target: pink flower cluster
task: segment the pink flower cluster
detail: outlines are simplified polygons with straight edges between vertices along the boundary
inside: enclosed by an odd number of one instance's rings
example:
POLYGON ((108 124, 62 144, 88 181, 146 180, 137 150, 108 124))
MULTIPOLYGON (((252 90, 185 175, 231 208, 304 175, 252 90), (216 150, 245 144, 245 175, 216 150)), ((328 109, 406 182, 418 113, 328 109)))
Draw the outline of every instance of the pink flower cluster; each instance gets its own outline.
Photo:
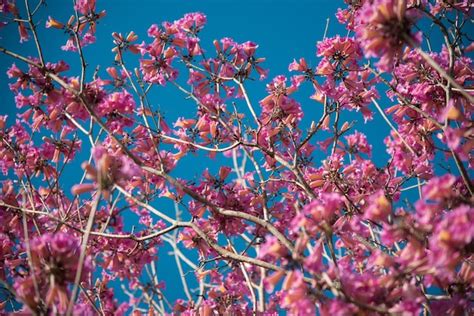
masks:
MULTIPOLYGON (((25 248, 30 247, 31 257, 31 270, 15 280, 15 289, 20 298, 26 303, 31 310, 38 312, 43 312, 50 309, 53 306, 57 306, 58 312, 65 312, 70 298, 70 293, 67 286, 74 282, 78 265, 80 252, 80 247, 79 240, 73 235, 66 233, 59 232, 54 234, 47 233, 32 240, 29 246, 24 245, 25 248), (38 293, 44 298, 44 306, 35 298, 38 293)), ((92 269, 92 264, 89 257, 85 262, 82 280, 86 281, 92 269)))
POLYGON ((51 17, 50 16, 46 24, 46 28, 52 28, 61 29, 70 35, 70 36, 65 45, 60 48, 65 51, 71 51, 76 52, 82 50, 82 48, 95 42, 96 40, 95 34, 97 21, 105 16, 105 10, 100 12, 96 12, 96 0, 77 0, 74 7, 77 15, 71 15, 67 23, 63 23, 51 17))

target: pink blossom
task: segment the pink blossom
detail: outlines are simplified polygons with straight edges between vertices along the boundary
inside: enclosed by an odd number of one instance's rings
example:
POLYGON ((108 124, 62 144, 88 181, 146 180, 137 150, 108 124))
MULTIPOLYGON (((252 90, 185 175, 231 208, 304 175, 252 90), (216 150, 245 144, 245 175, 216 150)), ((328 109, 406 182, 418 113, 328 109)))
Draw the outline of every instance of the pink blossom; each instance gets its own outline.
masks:
POLYGON ((406 0, 378 0, 373 3, 367 2, 363 5, 357 17, 357 23, 356 32, 366 57, 381 57, 381 60, 377 64, 380 69, 384 71, 392 69, 393 65, 394 59, 399 57, 405 44, 410 44, 419 42, 420 34, 413 35, 410 30, 413 20, 407 10, 407 5, 406 0))
MULTIPOLYGON (((72 235, 60 232, 55 234, 46 233, 41 236, 36 238, 31 241, 31 247, 32 263, 35 269, 35 280, 40 282, 46 304, 50 306, 52 304, 57 304, 60 311, 65 312, 69 299, 69 292, 67 286, 74 282, 78 265, 78 261, 80 252, 80 244, 78 239, 72 235)), ((33 276, 30 275, 23 279, 18 279, 15 285, 20 296, 26 299, 29 308, 34 311, 38 308, 38 302, 28 299, 33 294, 28 292, 33 289, 32 284, 33 276)), ((91 270, 90 256, 86 258, 82 275, 83 281, 86 281, 88 274, 91 270)))
POLYGON ((392 210, 391 201, 386 197, 384 192, 381 190, 369 196, 368 202, 368 206, 365 211, 364 216, 369 219, 375 221, 386 221, 388 216, 390 215, 392 210))

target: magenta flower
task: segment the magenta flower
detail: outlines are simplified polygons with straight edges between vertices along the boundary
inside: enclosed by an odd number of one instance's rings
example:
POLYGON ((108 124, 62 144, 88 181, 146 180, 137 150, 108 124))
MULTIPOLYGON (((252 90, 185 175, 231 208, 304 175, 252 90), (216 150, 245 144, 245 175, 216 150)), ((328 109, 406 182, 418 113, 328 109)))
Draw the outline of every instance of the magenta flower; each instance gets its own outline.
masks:
POLYGON ((271 83, 267 84, 267 91, 270 94, 259 102, 262 107, 262 120, 265 124, 269 124, 274 119, 280 120, 289 126, 295 125, 302 119, 303 115, 300 104, 289 96, 291 94, 297 90, 297 87, 293 85, 287 86, 287 78, 281 75, 274 78, 271 83))
POLYGON ((93 150, 92 154, 95 162, 95 166, 86 162, 82 163, 82 167, 86 172, 87 178, 93 180, 95 183, 86 183, 74 185, 71 190, 73 194, 77 195, 92 191, 100 188, 105 198, 108 199, 115 183, 122 185, 126 185, 128 181, 136 177, 140 177, 141 173, 141 169, 128 157, 123 155, 119 152, 114 152, 110 151, 103 146, 97 145, 93 150))
POLYGON ((359 47, 356 41, 352 38, 336 36, 337 37, 329 38, 317 43, 317 55, 323 57, 317 69, 317 73, 330 76, 342 77, 345 71, 353 71, 358 69, 357 64, 362 55, 359 47))
POLYGON ((135 106, 136 108, 135 102, 131 94, 124 90, 120 92, 115 92, 110 94, 101 101, 97 106, 96 110, 96 114, 107 119, 106 123, 112 131, 117 132, 122 131, 125 127, 133 125, 133 120, 129 117, 134 114, 135 106))
MULTIPOLYGON (((44 297, 44 301, 47 308, 53 304, 57 304, 59 311, 65 312, 70 296, 68 286, 74 282, 80 253, 80 242, 75 236, 67 233, 59 232, 54 234, 46 233, 32 240, 30 246, 36 281, 41 288, 41 292, 44 297)), ((37 301, 32 299, 34 296, 34 286, 32 286, 33 279, 32 274, 23 279, 17 279, 15 286, 19 295, 23 298, 31 310, 36 311, 42 308, 37 301)), ((90 258, 91 257, 87 257, 83 268, 82 281, 86 281, 92 268, 90 258)))
POLYGON ((374 57, 382 57, 377 65, 381 70, 386 71, 392 69, 395 58, 399 58, 405 45, 419 42, 421 33, 411 34, 411 27, 414 21, 407 11, 407 5, 406 0, 376 0, 373 3, 367 0, 360 10, 357 16, 357 24, 356 29, 357 37, 362 47, 367 58, 374 57))
POLYGON ((368 200, 368 205, 366 210, 364 214, 365 218, 378 222, 381 221, 386 221, 388 217, 392 211, 392 204, 390 200, 386 196, 384 191, 380 190, 379 191, 371 195, 368 200))

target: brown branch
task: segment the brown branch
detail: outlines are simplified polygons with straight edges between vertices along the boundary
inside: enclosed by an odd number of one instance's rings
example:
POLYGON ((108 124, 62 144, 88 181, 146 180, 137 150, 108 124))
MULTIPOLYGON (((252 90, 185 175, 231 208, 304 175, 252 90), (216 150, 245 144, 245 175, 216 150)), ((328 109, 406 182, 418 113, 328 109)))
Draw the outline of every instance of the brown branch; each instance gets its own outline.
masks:
POLYGON ((31 12, 28 0, 25 0, 25 5, 27 13, 28 19, 28 23, 32 32, 35 43, 39 57, 42 66, 46 65, 45 64, 45 62, 41 46, 38 37, 36 27, 33 20, 33 15, 31 12))
POLYGON ((94 221, 97 208, 100 201, 101 196, 101 192, 99 189, 96 193, 96 196, 91 209, 89 215, 85 231, 83 236, 80 255, 79 257, 77 269, 74 284, 68 305, 66 315, 68 316, 72 315, 73 309, 76 299, 78 293, 79 285, 81 279, 84 266, 85 258, 86 258, 87 246, 94 221))
POLYGON ((261 226, 266 229, 276 237, 286 248, 292 252, 294 251, 294 247, 290 241, 274 226, 270 223, 260 218, 247 213, 225 209, 218 206, 209 201, 175 179, 166 173, 157 170, 146 166, 141 167, 147 171, 151 173, 159 176, 163 178, 175 187, 180 189, 183 191, 195 200, 204 204, 210 207, 218 213, 222 215, 245 219, 261 226))

